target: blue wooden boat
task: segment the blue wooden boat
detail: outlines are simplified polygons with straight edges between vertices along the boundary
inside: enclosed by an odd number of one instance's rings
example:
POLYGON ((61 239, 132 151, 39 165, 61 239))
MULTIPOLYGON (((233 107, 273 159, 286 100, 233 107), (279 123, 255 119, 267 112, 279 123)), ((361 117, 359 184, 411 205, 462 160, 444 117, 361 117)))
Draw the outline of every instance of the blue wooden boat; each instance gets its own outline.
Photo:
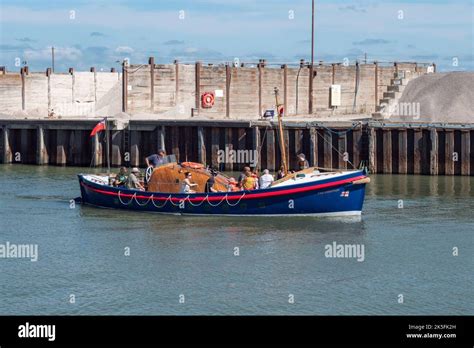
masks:
POLYGON ((78 175, 83 203, 100 207, 171 214, 188 215, 272 216, 331 216, 360 215, 363 206, 366 184, 370 181, 365 172, 361 170, 330 172, 321 172, 315 167, 289 175, 285 180, 266 189, 248 190, 233 192, 223 192, 207 193, 201 192, 188 194, 172 192, 151 192, 109 186, 109 176, 83 174, 78 175))

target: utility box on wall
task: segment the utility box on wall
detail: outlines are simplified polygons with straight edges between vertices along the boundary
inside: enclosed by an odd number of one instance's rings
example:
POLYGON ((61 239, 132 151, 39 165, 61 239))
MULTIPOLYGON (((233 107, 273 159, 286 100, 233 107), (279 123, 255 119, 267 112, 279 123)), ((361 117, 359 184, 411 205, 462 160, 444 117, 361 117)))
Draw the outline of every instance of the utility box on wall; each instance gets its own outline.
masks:
POLYGON ((334 107, 341 106, 341 85, 332 84, 330 90, 331 102, 331 106, 334 107))

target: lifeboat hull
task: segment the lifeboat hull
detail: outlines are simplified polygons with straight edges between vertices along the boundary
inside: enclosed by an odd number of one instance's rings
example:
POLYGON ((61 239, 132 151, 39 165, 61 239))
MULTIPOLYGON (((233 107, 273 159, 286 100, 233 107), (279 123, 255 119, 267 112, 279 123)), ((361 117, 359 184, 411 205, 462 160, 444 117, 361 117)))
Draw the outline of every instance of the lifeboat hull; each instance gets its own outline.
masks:
POLYGON ((148 192, 112 187, 91 175, 78 175, 83 203, 100 207, 171 214, 190 215, 219 215, 246 216, 265 215, 276 216, 280 215, 289 216, 313 215, 317 216, 334 215, 361 215, 365 193, 365 187, 368 179, 364 171, 351 171, 318 177, 314 179, 298 181, 265 189, 248 191, 207 193, 185 194, 176 193, 148 192))

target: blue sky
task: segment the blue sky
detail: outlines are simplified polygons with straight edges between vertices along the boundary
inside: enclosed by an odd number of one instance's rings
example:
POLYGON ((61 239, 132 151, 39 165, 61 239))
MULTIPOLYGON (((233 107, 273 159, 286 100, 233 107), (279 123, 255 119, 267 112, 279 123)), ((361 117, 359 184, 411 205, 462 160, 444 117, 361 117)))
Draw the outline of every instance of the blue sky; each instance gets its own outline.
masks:
MULTIPOLYGON (((116 62, 126 58, 136 64, 145 63, 150 55, 160 63, 172 62, 175 58, 186 63, 200 60, 214 63, 232 61, 236 58, 243 62, 256 62, 260 57, 276 63, 295 63, 301 58, 310 59, 311 1, 307 0, 138 0, 134 1, 116 0, 73 1, 45 0, 0 0, 0 65, 6 66, 8 70, 19 70, 15 63, 26 61, 32 71, 44 70, 51 65, 50 46, 56 47, 56 71, 66 71, 70 66, 82 71, 92 66, 106 70, 120 65, 116 62)), ((384 1, 320 1, 316 0, 315 59, 327 62, 341 62, 346 57, 352 62, 367 53, 368 60, 436 62, 441 70, 473 70, 474 13, 472 0, 444 1, 440 0, 384 1)))

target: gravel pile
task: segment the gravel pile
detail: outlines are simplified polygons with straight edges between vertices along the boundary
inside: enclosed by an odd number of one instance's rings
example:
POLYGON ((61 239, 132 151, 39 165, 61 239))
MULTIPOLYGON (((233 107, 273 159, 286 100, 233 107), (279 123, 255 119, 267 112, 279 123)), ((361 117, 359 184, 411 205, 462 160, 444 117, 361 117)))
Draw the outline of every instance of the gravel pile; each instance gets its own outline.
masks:
POLYGON ((474 123, 474 72, 452 72, 450 73, 440 73, 424 75, 409 82, 400 98, 399 103, 419 103, 420 119, 414 119, 413 117, 399 116, 394 116, 390 117, 390 121, 399 121, 408 122, 412 121, 423 122, 470 123, 474 123))

